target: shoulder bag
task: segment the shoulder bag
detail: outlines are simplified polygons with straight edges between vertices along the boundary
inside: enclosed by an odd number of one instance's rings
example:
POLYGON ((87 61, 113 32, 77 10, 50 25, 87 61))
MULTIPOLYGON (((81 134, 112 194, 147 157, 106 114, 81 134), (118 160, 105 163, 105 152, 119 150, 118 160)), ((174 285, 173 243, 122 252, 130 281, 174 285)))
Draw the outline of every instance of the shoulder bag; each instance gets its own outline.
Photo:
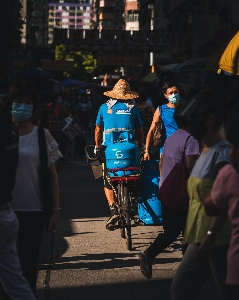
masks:
POLYGON ((51 186, 51 175, 48 171, 48 159, 46 141, 45 133, 44 128, 38 128, 38 140, 39 146, 40 162, 40 166, 41 188, 43 202, 44 220, 45 227, 47 228, 49 224, 49 223, 52 213, 52 209, 54 208, 53 197, 51 186))
POLYGON ((163 131, 162 114, 162 108, 163 107, 159 106, 160 116, 160 118, 159 122, 155 122, 155 128, 153 132, 152 143, 149 148, 149 152, 151 160, 152 159, 158 159, 159 157, 159 150, 163 145, 164 144, 163 137, 163 131))
POLYGON ((160 187, 157 194, 158 199, 166 206, 172 209, 178 210, 183 212, 187 212, 188 208, 189 200, 187 189, 187 183, 189 176, 188 170, 187 169, 185 155, 186 145, 191 135, 189 135, 186 140, 184 147, 183 157, 181 162, 175 164, 175 165, 160 187))

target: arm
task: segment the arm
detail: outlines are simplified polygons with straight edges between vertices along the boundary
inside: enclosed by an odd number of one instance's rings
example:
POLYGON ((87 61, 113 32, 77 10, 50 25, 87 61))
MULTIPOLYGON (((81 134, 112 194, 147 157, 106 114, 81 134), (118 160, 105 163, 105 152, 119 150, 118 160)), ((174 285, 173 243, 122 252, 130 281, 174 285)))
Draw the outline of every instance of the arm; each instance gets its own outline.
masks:
POLYGON ((207 215, 211 216, 215 216, 219 214, 220 210, 213 202, 211 197, 211 193, 209 193, 206 197, 204 201, 204 209, 207 215))
POLYGON ((151 145, 154 129, 155 131, 155 123, 160 121, 161 117, 160 116, 159 108, 158 110, 157 108, 154 114, 153 120, 151 124, 150 128, 147 135, 146 142, 146 149, 144 157, 145 160, 150 159, 149 152, 148 154, 149 146, 151 145))
POLYGON ((209 228, 209 231, 216 233, 212 235, 208 235, 208 233, 200 245, 198 252, 198 259, 201 261, 209 261, 212 255, 213 250, 215 241, 217 237, 217 235, 221 230, 227 218, 227 211, 225 210, 220 210, 218 213, 218 215, 212 219, 212 222, 209 228))
POLYGON ((95 144, 97 149, 100 145, 102 140, 103 132, 103 127, 101 126, 96 125, 95 130, 95 144))
POLYGON ((163 154, 160 159, 159 166, 160 176, 162 176, 162 172, 163 160, 163 154))
POLYGON ((186 156, 186 163, 188 171, 189 175, 190 174, 196 162, 197 158, 197 156, 195 155, 190 155, 186 156))
POLYGON ((54 206, 53 212, 51 216, 49 224, 48 229, 49 232, 53 232, 57 227, 58 220, 60 212, 60 210, 54 210, 55 209, 59 208, 59 191, 58 176, 55 168, 55 164, 53 162, 48 169, 48 171, 50 174, 51 186, 53 197, 54 206))
POLYGON ((135 129, 136 136, 138 141, 138 144, 139 148, 142 148, 144 143, 144 137, 143 128, 141 127, 139 127, 135 129))

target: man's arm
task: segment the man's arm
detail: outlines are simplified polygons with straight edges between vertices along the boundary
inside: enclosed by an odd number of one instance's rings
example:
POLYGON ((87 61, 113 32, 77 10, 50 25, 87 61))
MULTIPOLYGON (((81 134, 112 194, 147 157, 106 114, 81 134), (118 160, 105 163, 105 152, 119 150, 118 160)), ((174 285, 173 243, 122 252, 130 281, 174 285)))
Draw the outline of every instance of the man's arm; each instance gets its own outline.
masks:
POLYGON ((103 126, 96 125, 95 130, 95 145, 97 149, 101 144, 103 135, 103 126))
POLYGON ((197 156, 195 155, 190 155, 186 156, 186 164, 188 171, 189 175, 190 174, 196 162, 197 158, 197 156))
POLYGON ((150 159, 149 152, 148 154, 149 148, 149 147, 151 144, 153 136, 153 132, 154 132, 156 126, 155 123, 159 122, 161 118, 160 116, 160 112, 159 109, 156 109, 155 114, 154 112, 153 120, 151 124, 151 126, 148 132, 146 140, 146 146, 145 144, 146 149, 145 152, 144 159, 150 159))

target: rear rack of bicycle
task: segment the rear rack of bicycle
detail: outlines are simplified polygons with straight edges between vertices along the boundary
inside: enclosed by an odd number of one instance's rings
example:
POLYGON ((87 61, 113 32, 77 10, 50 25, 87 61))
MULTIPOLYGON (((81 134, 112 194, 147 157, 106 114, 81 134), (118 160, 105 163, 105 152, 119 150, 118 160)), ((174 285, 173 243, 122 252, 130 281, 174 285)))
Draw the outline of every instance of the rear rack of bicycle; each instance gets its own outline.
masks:
POLYGON ((140 167, 128 167, 126 168, 120 168, 108 169, 108 171, 115 174, 115 176, 110 176, 110 179, 113 181, 122 181, 139 180, 140 178, 140 167), (139 171, 139 173, 138 174, 130 175, 126 174, 127 171, 139 171), (115 173, 122 170, 124 173, 124 175, 119 176, 115 173))

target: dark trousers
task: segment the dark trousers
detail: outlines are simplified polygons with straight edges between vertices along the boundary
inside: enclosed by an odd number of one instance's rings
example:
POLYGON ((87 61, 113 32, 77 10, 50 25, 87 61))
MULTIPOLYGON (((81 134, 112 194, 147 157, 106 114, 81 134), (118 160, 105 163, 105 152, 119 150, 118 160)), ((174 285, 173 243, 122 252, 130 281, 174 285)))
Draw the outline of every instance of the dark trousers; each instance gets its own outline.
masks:
POLYGON ((164 232, 159 234, 148 248, 147 253, 151 259, 153 261, 155 257, 159 254, 173 242, 175 241, 180 234, 184 232, 187 214, 183 212, 171 209, 164 205, 163 206, 163 224, 164 232))
POLYGON ((17 241, 19 257, 24 276, 28 281, 31 288, 34 294, 36 294, 36 286, 38 270, 38 261, 40 248, 41 246, 43 230, 44 225, 43 220, 43 212, 38 212, 30 211, 32 212, 19 211, 15 211, 19 221, 18 241, 17 241))

